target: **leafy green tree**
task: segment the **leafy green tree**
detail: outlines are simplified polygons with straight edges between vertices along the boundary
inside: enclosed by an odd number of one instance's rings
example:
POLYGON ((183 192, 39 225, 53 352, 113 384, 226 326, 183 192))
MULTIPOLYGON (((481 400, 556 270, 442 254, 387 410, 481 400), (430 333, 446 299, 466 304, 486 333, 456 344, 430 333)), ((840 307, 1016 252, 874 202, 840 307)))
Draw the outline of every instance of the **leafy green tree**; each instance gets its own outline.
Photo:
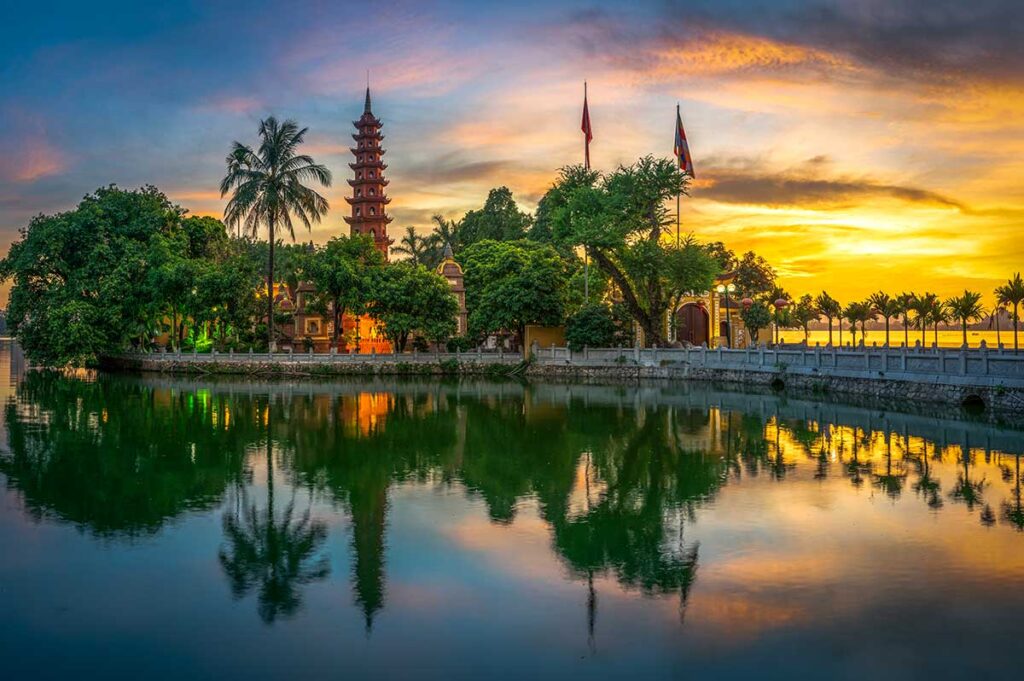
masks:
POLYGON ((458 230, 461 244, 467 246, 486 240, 511 241, 524 238, 532 220, 529 214, 520 211, 514 200, 510 190, 504 186, 491 190, 482 209, 469 211, 461 221, 458 230))
POLYGON ((776 274, 774 270, 766 260, 752 251, 747 251, 735 265, 735 276, 733 281, 740 294, 753 298, 761 296, 769 296, 769 303, 776 297, 771 295, 776 285, 776 274))
POLYGON ((461 256, 464 272, 469 326, 472 334, 487 334, 505 330, 517 332, 520 341, 524 338, 525 328, 528 324, 557 325, 563 321, 566 293, 566 276, 564 263, 553 247, 525 240, 503 242, 488 240, 466 246, 461 256))
POLYGON ((826 292, 823 291, 815 300, 816 309, 820 315, 825 317, 828 323, 829 331, 829 345, 832 345, 833 339, 832 329, 834 319, 841 317, 842 309, 840 303, 826 292))
POLYGON ((240 226, 244 223, 245 232, 255 238, 264 224, 268 230, 267 301, 268 346, 274 347, 274 254, 278 227, 285 227, 294 241, 293 215, 310 230, 313 222, 318 223, 328 209, 328 200, 303 183, 312 180, 326 187, 331 185, 331 173, 325 166, 317 164, 309 155, 298 153, 308 128, 299 128, 295 121, 286 120, 282 123, 272 116, 260 122, 258 131, 261 138, 260 146, 255 150, 236 141, 226 159, 227 173, 220 186, 221 197, 232 193, 225 209, 225 220, 231 226, 240 226))
POLYGON ((751 305, 741 310, 740 315, 751 338, 754 343, 758 342, 758 338, 760 330, 769 326, 772 321, 772 313, 767 303, 761 300, 754 300, 751 305))
POLYGON ((142 347, 159 331, 158 302, 152 285, 152 269, 173 251, 172 243, 180 236, 182 211, 154 187, 127 191, 110 186, 85 197, 76 209, 58 215, 34 217, 0 264, 0 278, 13 281, 7 313, 9 326, 32 361, 48 365, 80 364, 121 350, 129 343, 142 347))
POLYGON ((667 244, 668 228, 672 220, 666 206, 669 200, 686 191, 688 179, 672 161, 649 156, 628 167, 622 167, 607 176, 599 177, 583 175, 571 168, 565 169, 560 177, 568 197, 564 204, 553 209, 552 223, 554 240, 564 245, 584 247, 621 295, 622 301, 643 331, 648 344, 666 346, 664 320, 669 309, 682 292, 707 290, 710 286, 718 265, 705 249, 689 239, 678 247, 667 244), (594 178, 595 184, 589 186, 578 181, 594 178))
MULTIPOLYGON (((594 186, 600 178, 600 173, 580 165, 572 165, 561 169, 555 182, 539 201, 533 223, 527 235, 530 240, 546 243, 550 243, 558 248, 563 248, 567 245, 561 240, 556 238, 558 212, 565 209, 574 191, 581 188, 594 186)), ((571 250, 566 252, 575 255, 571 250)), ((572 244, 568 244, 571 249, 572 244)))
POLYGON ((965 290, 961 296, 951 297, 945 301, 945 305, 951 317, 959 321, 961 325, 963 346, 967 347, 967 327, 970 322, 980 320, 987 314, 981 302, 982 293, 965 290))
POLYGON ((1019 309, 1021 304, 1024 303, 1024 282, 1019 271, 1005 284, 998 287, 995 291, 998 302, 1003 305, 1012 307, 1013 311, 1014 333, 1014 348, 1015 352, 1019 350, 1018 340, 1019 334, 1019 309))
POLYGON ((587 304, 566 319, 566 340, 569 348, 574 351, 579 351, 586 347, 610 347, 614 343, 616 334, 616 325, 610 309, 606 305, 598 303, 587 304))
POLYGON ((705 247, 718 264, 720 271, 725 272, 731 272, 738 264, 735 254, 731 249, 727 248, 722 241, 707 243, 705 247))
POLYGON ((354 235, 333 238, 311 256, 307 270, 308 279, 316 288, 316 295, 311 304, 312 309, 332 318, 332 344, 338 344, 343 315, 347 313, 361 314, 365 310, 373 295, 375 278, 384 264, 383 254, 375 247, 373 240, 369 235, 354 235))
POLYGON ((399 352, 404 352, 407 342, 414 333, 420 333, 432 342, 442 344, 455 333, 457 326, 458 302, 445 278, 422 267, 399 261, 382 268, 374 278, 369 313, 382 325, 384 333, 399 352))

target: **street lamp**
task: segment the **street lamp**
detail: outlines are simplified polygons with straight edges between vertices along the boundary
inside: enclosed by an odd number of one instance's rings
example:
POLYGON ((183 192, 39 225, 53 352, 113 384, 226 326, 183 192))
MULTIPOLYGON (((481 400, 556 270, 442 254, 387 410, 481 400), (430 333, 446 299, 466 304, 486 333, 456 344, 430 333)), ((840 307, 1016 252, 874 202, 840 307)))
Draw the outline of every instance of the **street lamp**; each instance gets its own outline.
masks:
POLYGON ((720 284, 715 288, 719 294, 725 294, 726 330, 727 347, 731 348, 731 320, 729 296, 730 293, 735 290, 735 286, 730 283, 728 284, 720 284))

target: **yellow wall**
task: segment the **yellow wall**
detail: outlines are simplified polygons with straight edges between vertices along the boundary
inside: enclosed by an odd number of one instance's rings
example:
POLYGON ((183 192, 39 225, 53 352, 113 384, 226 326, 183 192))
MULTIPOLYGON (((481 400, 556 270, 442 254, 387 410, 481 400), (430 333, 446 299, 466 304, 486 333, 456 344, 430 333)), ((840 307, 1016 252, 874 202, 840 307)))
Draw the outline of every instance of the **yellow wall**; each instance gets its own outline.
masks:
POLYGON ((540 348, 559 347, 563 347, 566 345, 565 336, 565 326, 546 327, 534 325, 528 325, 525 331, 524 354, 528 354, 535 340, 540 348))

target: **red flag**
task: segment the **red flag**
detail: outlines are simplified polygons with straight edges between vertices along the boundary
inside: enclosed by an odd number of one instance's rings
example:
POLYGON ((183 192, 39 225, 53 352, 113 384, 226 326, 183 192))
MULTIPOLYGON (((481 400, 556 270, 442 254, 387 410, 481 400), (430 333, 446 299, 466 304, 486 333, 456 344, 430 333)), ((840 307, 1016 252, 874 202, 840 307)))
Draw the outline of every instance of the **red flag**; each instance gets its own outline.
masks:
POLYGON ((692 178, 695 178, 694 168, 680 114, 679 106, 677 104, 677 118, 675 136, 674 153, 678 160, 679 168, 692 178))
POLYGON ((585 168, 590 169, 589 145, 593 138, 593 135, 588 106, 586 84, 585 82, 585 93, 581 129, 585 136, 585 168))

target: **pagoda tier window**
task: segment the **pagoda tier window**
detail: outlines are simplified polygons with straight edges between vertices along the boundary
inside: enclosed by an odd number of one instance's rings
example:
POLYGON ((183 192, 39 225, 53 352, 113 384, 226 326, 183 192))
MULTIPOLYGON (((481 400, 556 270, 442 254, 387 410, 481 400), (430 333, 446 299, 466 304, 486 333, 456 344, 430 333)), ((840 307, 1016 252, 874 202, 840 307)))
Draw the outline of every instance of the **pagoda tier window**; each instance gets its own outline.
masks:
POLYGON ((376 210, 374 207, 370 207, 369 212, 369 213, 371 216, 376 215, 376 210))
POLYGON ((362 190, 360 189, 356 189, 356 197, 361 197, 362 195, 362 190))
POLYGON ((356 217, 361 216, 361 208, 357 207, 355 209, 355 215, 358 216, 356 217))
POLYGON ((358 180, 362 179, 362 171, 358 171, 356 174, 356 179, 358 180))
POLYGON ((368 176, 371 179, 375 178, 375 172, 373 171, 369 171, 368 176))
POLYGON ((369 195, 371 196, 375 196, 376 194, 375 189, 371 188, 369 190, 369 195))

